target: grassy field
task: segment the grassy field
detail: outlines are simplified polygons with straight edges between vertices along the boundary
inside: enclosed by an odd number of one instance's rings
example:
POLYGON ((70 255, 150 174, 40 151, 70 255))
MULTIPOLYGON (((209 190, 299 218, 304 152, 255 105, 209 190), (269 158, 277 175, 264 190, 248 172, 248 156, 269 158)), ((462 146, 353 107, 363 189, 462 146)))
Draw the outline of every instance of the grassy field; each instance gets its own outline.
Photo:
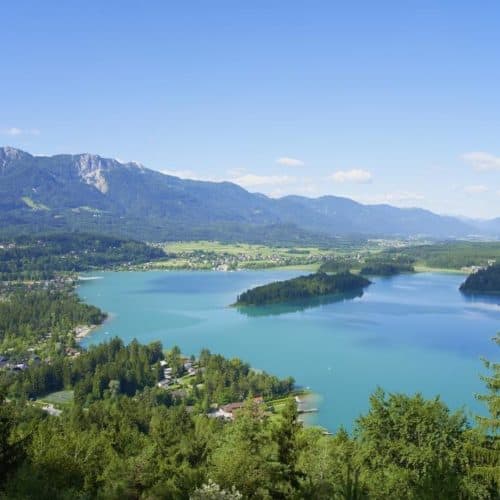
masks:
POLYGON ((466 275, 470 273, 463 269, 458 269, 438 267, 431 267, 423 263, 418 263, 414 266, 415 272, 429 272, 442 273, 455 274, 466 275))
POLYGON ((327 250, 314 247, 301 247, 291 248, 249 244, 228 244, 217 242, 199 241, 197 242, 181 242, 165 244, 161 246, 168 255, 168 259, 154 263, 152 267, 163 269, 221 269, 225 270, 244 269, 257 269, 275 267, 301 267, 308 266, 314 270, 314 265, 335 254, 334 250, 327 250))
POLYGON ((334 253, 337 255, 345 255, 357 251, 379 251, 386 248, 400 247, 402 243, 400 240, 370 240, 363 243, 349 245, 343 244, 338 246, 328 248, 307 246, 296 246, 292 247, 241 243, 226 243, 215 241, 191 241, 167 242, 161 245, 165 251, 174 253, 183 252, 193 252, 197 251, 210 252, 222 252, 236 255, 242 253, 258 253, 262 255, 270 255, 277 252, 284 255, 295 255, 299 254, 310 255, 321 255, 334 253))
POLYGON ((148 264, 147 268, 171 270, 191 269, 196 270, 215 270, 264 269, 268 268, 309 272, 316 272, 322 263, 330 259, 346 258, 351 261, 352 270, 359 270, 367 259, 379 258, 392 260, 395 256, 406 256, 414 263, 416 272, 442 272, 468 274, 474 266, 483 265, 496 260, 500 261, 500 242, 448 242, 436 244, 418 244, 396 240, 369 240, 361 244, 336 248, 271 246, 255 244, 237 243, 225 243, 214 241, 169 242, 161 245, 169 258, 148 264))
POLYGON ((332 253, 332 250, 327 250, 314 247, 295 247, 293 248, 242 243, 238 244, 229 244, 211 241, 197 241, 193 242, 182 242, 166 243, 161 247, 168 253, 190 253, 197 252, 227 254, 228 255, 241 255, 243 254, 251 256, 267 257, 269 258, 275 255, 290 256, 294 256, 298 255, 305 256, 320 256, 332 253))
POLYGON ((324 260, 345 255, 378 252, 385 246, 380 242, 369 242, 362 245, 354 245, 350 248, 343 245, 338 248, 298 247, 269 246, 255 244, 235 243, 230 244, 211 241, 196 241, 192 242, 178 242, 166 243, 160 246, 167 254, 169 258, 151 264, 151 268, 168 269, 198 269, 202 270, 217 269, 223 270, 277 268, 290 269, 299 269, 314 272, 324 260))
POLYGON ((72 390, 66 390, 64 391, 59 391, 51 393, 41 398, 41 401, 58 406, 65 405, 73 402, 73 398, 74 394, 72 390))

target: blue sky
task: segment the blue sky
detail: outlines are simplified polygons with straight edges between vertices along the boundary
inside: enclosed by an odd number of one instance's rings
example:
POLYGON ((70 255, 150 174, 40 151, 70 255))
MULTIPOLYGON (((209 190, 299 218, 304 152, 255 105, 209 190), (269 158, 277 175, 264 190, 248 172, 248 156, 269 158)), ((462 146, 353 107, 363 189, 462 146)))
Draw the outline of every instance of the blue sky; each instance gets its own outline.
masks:
POLYGON ((459 2, 393 1, 338 2, 330 1, 125 1, 14 1, 2 3, 0 91, 0 142, 40 154, 91 152, 128 161, 139 161, 151 168, 193 178, 234 181, 251 190, 277 196, 293 193, 315 196, 327 194, 348 196, 363 202, 386 202, 401 206, 421 206, 439 212, 478 217, 500 216, 500 3, 496 1, 459 2))

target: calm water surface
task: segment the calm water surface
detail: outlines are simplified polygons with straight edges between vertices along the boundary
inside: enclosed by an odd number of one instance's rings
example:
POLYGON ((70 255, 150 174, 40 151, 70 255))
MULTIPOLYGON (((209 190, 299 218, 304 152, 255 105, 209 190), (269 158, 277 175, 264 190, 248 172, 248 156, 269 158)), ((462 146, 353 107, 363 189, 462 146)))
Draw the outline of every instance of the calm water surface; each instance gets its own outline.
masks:
POLYGON ((87 345, 118 336, 127 342, 135 338, 142 342, 161 340, 166 347, 177 344, 185 354, 196 354, 204 347, 227 356, 238 356, 258 368, 280 376, 293 376, 299 385, 309 387, 320 395, 317 405, 320 409, 313 422, 333 430, 342 425, 350 429, 355 418, 367 410, 369 396, 378 385, 388 391, 421 392, 428 397, 439 395, 453 408, 466 407, 467 411, 482 412, 482 406, 474 400, 474 394, 483 390, 479 376, 484 370, 479 357, 497 358, 497 351, 491 339, 500 328, 500 299, 477 298, 472 300, 466 298, 457 290, 463 276, 427 273, 376 279, 362 296, 335 302, 321 301, 241 311, 228 307, 240 292, 257 285, 298 275, 298 271, 267 271, 213 272, 100 272, 101 279, 83 282, 78 289, 81 296, 109 313, 111 318, 82 343, 87 345))

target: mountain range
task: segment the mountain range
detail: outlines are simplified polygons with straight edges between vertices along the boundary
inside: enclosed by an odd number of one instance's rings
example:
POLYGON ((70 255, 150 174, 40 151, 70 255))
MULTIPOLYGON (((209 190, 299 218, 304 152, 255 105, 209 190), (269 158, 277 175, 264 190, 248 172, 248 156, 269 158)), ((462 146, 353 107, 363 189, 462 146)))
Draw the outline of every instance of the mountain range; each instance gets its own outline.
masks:
POLYGON ((0 225, 2 234, 14 234, 66 230, 91 231, 154 241, 196 239, 215 239, 233 241, 313 242, 348 236, 370 237, 404 237, 421 236, 443 239, 479 235, 496 237, 500 235, 500 219, 485 221, 464 220, 454 217, 439 215, 420 208, 399 208, 387 205, 363 205, 345 197, 327 196, 312 198, 291 195, 275 199, 256 193, 251 193, 234 183, 187 180, 149 169, 138 163, 125 163, 91 154, 36 156, 12 147, 2 147, 0 151, 0 225))

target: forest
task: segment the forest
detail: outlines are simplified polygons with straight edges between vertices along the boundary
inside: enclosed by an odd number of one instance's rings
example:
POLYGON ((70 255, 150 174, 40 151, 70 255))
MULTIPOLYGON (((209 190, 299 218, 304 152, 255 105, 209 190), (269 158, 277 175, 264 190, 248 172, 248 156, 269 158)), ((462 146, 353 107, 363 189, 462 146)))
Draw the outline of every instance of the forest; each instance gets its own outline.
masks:
POLYGON ((447 241, 449 242, 438 243, 430 245, 417 245, 408 247, 403 249, 397 248, 385 251, 381 254, 391 257, 407 258, 412 262, 424 265, 431 268, 454 269, 460 269, 465 267, 480 266, 486 266, 492 261, 500 261, 500 242, 479 242, 457 241, 447 241))
POLYGON ((332 294, 340 294, 362 289, 370 284, 370 281, 365 278, 346 271, 333 275, 320 272, 287 280, 275 282, 253 288, 244 292, 238 296, 236 305, 240 306, 253 305, 262 305, 303 299, 332 294))
POLYGON ((398 274, 405 273, 409 273, 414 272, 414 267, 410 264, 394 262, 375 261, 366 263, 361 269, 360 273, 363 275, 372 276, 394 276, 398 274))
MULTIPOLYGON (((27 400, 41 397, 51 392, 63 390, 74 390, 74 400, 84 406, 94 401, 107 397, 110 393, 132 396, 146 388, 155 389, 157 384, 164 376, 160 361, 165 359, 174 372, 174 377, 180 377, 185 374, 180 350, 175 346, 165 354, 160 342, 143 345, 134 340, 126 347, 121 339, 115 338, 109 342, 93 346, 76 357, 53 356, 50 363, 43 363, 32 365, 27 370, 17 373, 6 371, 0 372, 0 382, 8 396, 16 399, 27 400)), ((201 411, 207 411, 212 403, 222 404, 242 400, 251 395, 260 395, 267 398, 280 397, 291 393, 294 387, 294 382, 292 378, 279 379, 264 372, 256 372, 247 364, 236 358, 230 360, 204 349, 200 354, 199 361, 200 370, 190 380, 183 394, 184 402, 195 405, 201 411)))
MULTIPOLYGON (((15 381, 2 379, 0 406, 0 492, 6 498, 73 499, 157 499, 275 499, 498 499, 500 490, 499 403, 500 365, 490 363, 483 399, 489 411, 488 416, 479 417, 472 427, 462 411, 451 412, 439 398, 427 400, 420 395, 385 394, 380 388, 372 395, 368 411, 355 422, 352 434, 340 429, 331 436, 318 428, 303 426, 298 419, 297 408, 292 398, 287 399, 282 411, 273 415, 252 398, 265 386, 253 381, 244 363, 203 353, 199 357, 200 365, 206 367, 193 400, 171 397, 152 383, 158 375, 157 364, 163 356, 161 344, 141 345, 134 341, 128 347, 116 339, 92 348, 70 364, 54 365, 54 372, 61 371, 64 387, 74 387, 75 399, 59 416, 48 415, 27 399, 13 396, 28 387, 31 374, 23 373, 15 381), (209 400, 228 397, 246 401, 233 422, 208 417, 201 402, 209 395, 209 400)), ((285 380, 276 393, 287 394, 290 388, 285 380)))
POLYGON ((347 256, 337 256, 326 260, 320 265, 319 272, 334 273, 338 273, 350 271, 354 269, 359 270, 360 274, 367 276, 393 276, 402 273, 414 272, 414 259, 400 254, 392 254, 388 252, 382 252, 377 254, 364 256, 363 258, 357 259, 347 256))
POLYGON ((81 233, 56 233, 34 236, 19 236, 15 238, 4 240, 0 246, 0 281, 27 280, 46 280, 54 278, 56 272, 80 272, 94 269, 126 264, 137 264, 147 262, 165 257, 165 253, 159 248, 152 247, 144 243, 131 240, 125 240, 109 236, 81 233))
POLYGON ((71 283, 60 286, 50 284, 45 287, 16 287, 12 292, 6 293, 0 299, 0 354, 8 352, 11 357, 43 342, 46 348, 50 347, 55 348, 58 344, 58 350, 62 350, 66 346, 74 346, 74 340, 73 329, 79 325, 98 325, 107 317, 99 308, 82 302, 75 292, 71 283))
POLYGON ((337 257, 328 259, 321 263, 318 272, 329 273, 336 273, 345 272, 349 271, 359 265, 357 261, 351 257, 337 256, 337 257))
POLYGON ((465 293, 476 294, 500 294, 500 263, 477 271, 468 276, 464 283, 460 286, 460 290, 465 293))

